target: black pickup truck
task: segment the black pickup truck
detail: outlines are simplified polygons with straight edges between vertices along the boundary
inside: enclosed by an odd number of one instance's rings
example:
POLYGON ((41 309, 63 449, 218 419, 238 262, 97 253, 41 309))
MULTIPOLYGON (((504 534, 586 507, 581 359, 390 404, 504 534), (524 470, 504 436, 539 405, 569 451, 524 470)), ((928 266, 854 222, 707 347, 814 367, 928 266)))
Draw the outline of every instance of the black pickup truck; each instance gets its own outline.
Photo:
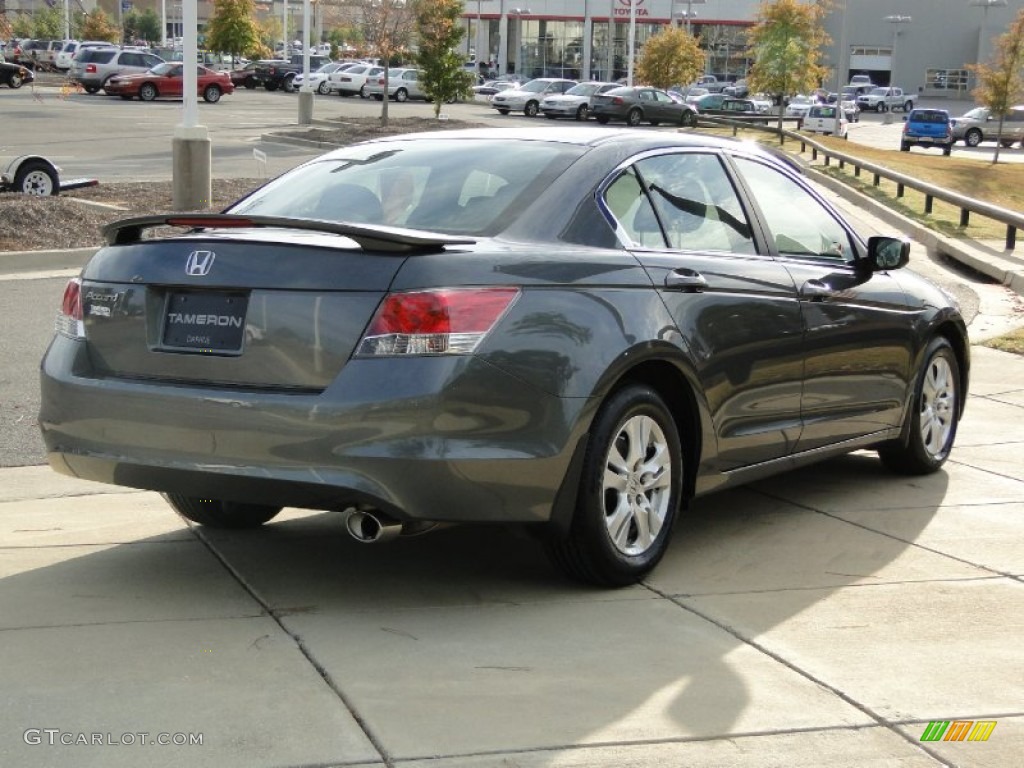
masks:
MULTIPOLYGON (((289 92, 295 90, 292 84, 295 76, 303 71, 303 54, 293 54, 288 61, 266 60, 257 63, 252 76, 257 85, 261 85, 268 91, 275 91, 280 88, 289 92)), ((331 60, 328 56, 311 54, 309 57, 310 61, 310 72, 314 71, 331 60)))

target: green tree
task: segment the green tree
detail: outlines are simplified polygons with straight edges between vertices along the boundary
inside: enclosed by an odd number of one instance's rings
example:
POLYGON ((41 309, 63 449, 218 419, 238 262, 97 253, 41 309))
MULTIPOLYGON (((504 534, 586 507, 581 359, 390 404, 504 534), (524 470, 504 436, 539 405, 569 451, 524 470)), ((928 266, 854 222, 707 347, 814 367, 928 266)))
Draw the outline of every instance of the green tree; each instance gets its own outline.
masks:
MULTIPOLYGON (((978 86, 971 92, 976 100, 991 110, 998 120, 998 135, 1002 134, 1004 120, 1011 107, 1024 97, 1024 80, 1021 73, 1024 62, 1024 10, 1021 10, 1009 27, 1008 31, 995 39, 995 54, 991 64, 980 63, 966 66, 978 77, 978 86)), ((997 141, 992 163, 998 163, 1001 144, 997 141)))
POLYGON ((261 38, 259 27, 255 20, 255 0, 214 0, 214 10, 205 26, 206 47, 211 50, 230 54, 234 58, 240 57, 256 48, 261 38))
MULTIPOLYGON (((823 28, 824 17, 831 8, 831 0, 821 0, 807 5, 797 0, 765 0, 759 9, 757 22, 748 35, 749 48, 748 53, 753 62, 747 77, 751 91, 761 91, 775 95, 781 105, 787 96, 802 92, 808 92, 818 87, 829 71, 822 63, 822 49, 832 41, 823 28)), ((777 128, 782 129, 782 110, 780 110, 777 128)))
POLYGON ((102 9, 98 8, 85 16, 80 32, 82 39, 100 41, 118 42, 121 37, 121 30, 102 9))
POLYGON ((646 42, 636 65, 636 75, 638 82, 665 89, 678 84, 687 84, 693 82, 704 70, 705 56, 696 38, 684 29, 673 27, 668 27, 657 33, 646 42))
POLYGON ((34 23, 31 16, 27 14, 17 14, 11 22, 12 37, 21 38, 31 38, 34 34, 34 23))
POLYGON ((41 9, 32 14, 33 31, 32 36, 38 39, 64 39, 64 18, 62 9, 55 6, 41 9))
POLYGON ((463 8, 462 0, 419 0, 415 6, 417 38, 419 42, 417 62, 422 71, 422 88, 434 105, 435 117, 439 116, 443 104, 470 95, 474 76, 463 68, 463 56, 455 49, 465 32, 460 18, 463 8))

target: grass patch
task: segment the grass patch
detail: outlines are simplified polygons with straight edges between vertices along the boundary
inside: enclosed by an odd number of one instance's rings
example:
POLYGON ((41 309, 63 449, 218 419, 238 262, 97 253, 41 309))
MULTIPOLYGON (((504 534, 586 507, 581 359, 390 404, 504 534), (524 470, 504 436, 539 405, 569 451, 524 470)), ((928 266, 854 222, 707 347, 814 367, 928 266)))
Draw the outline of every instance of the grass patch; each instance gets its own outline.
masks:
POLYGON ((980 342, 981 345, 1003 351, 1020 355, 1024 355, 1024 329, 1020 329, 995 338, 980 342))

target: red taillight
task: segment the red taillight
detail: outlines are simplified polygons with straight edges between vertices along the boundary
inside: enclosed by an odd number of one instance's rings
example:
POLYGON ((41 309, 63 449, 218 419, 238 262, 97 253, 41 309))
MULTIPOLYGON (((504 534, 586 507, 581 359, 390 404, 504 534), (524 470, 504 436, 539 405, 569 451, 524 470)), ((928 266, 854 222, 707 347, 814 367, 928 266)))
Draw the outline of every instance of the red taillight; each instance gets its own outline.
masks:
POLYGON ((620 97, 613 97, 612 99, 612 103, 616 105, 620 105, 624 104, 624 100, 620 97))
POLYGON ((85 68, 85 72, 88 73, 93 73, 93 74, 97 72, 97 68, 95 64, 87 64, 85 68))
POLYGON ((358 349, 358 354, 369 356, 386 355, 471 354, 520 293, 518 289, 501 287, 472 289, 446 289, 390 294, 383 301, 368 328, 358 349))
POLYGON ((68 281, 64 292, 60 309, 55 320, 55 331, 72 339, 85 339, 81 295, 81 279, 76 277, 68 281))

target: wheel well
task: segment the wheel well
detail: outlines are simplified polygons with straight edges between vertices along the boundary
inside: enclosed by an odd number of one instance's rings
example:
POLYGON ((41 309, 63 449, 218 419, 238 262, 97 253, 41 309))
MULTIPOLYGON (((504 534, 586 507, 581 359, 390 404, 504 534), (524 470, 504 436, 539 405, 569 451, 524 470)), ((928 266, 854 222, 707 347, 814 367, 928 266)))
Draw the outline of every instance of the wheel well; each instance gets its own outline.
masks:
POLYGON ((641 363, 627 372, 613 387, 609 394, 628 384, 637 383, 647 385, 656 391, 666 403, 678 428, 685 466, 683 496, 684 503, 692 497, 695 489, 696 471, 702 451, 702 429, 696 400, 692 387, 680 370, 669 362, 654 360, 641 363))
POLYGON ((960 399, 959 407, 960 411, 958 415, 962 417, 967 400, 966 395, 969 379, 969 373, 967 364, 969 352, 966 340, 951 322, 938 327, 936 335, 944 337, 950 344, 957 359, 960 375, 960 390, 963 395, 960 399))

